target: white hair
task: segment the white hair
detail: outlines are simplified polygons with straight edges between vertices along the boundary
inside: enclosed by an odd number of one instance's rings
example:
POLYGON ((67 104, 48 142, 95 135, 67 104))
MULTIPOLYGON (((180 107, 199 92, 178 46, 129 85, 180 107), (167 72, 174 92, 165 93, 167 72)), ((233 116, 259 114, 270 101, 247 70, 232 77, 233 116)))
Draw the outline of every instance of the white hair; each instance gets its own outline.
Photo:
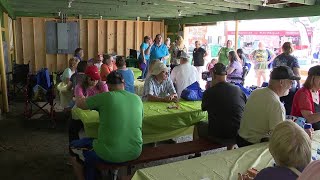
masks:
POLYGON ((288 120, 278 124, 275 128, 272 134, 269 145, 269 150, 275 161, 278 166, 290 167, 299 168, 304 168, 310 163, 311 159, 311 142, 310 138, 306 132, 294 122, 288 120))

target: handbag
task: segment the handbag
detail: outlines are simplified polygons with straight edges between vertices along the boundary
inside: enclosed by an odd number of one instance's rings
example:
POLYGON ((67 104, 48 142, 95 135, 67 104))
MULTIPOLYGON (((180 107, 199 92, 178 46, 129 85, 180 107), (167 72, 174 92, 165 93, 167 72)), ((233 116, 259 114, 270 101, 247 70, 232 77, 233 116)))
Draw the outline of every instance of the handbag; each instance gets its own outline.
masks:
POLYGON ((181 94, 181 98, 182 98, 188 101, 197 101, 202 100, 203 94, 204 91, 201 89, 199 84, 197 81, 195 82, 187 87, 187 88, 184 89, 181 94))

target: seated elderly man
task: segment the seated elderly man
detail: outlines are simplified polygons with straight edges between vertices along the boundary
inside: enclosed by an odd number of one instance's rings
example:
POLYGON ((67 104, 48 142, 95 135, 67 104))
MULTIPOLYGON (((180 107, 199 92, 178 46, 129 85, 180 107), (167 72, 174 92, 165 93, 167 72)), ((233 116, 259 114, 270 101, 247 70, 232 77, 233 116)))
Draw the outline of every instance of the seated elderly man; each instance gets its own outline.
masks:
POLYGON ((170 78, 168 78, 168 69, 165 64, 159 61, 156 61, 152 68, 150 73, 151 75, 150 76, 146 78, 144 86, 144 97, 143 95, 144 100, 150 101, 167 102, 176 102, 177 100, 177 96, 176 91, 170 78))
POLYGON ((280 97, 288 95, 290 89, 294 80, 300 80, 300 77, 294 75, 293 71, 289 67, 285 66, 280 66, 273 69, 270 75, 269 87, 258 89, 252 92, 246 104, 240 126, 239 132, 237 138, 237 145, 240 147, 246 146, 261 142, 268 141, 269 138, 276 125, 285 120, 285 110, 284 106, 280 101, 280 97))
POLYGON ((202 103, 202 110, 208 112, 208 122, 200 122, 195 128, 194 139, 197 139, 197 136, 208 139, 216 143, 222 144, 226 145, 228 150, 233 148, 236 143, 237 132, 238 132, 240 126, 240 122, 246 101, 247 99, 245 95, 238 86, 232 84, 226 81, 227 70, 226 66, 221 63, 217 63, 212 69, 212 74, 213 78, 212 82, 212 86, 204 92, 202 103))
POLYGON ((188 56, 185 52, 182 52, 180 58, 180 65, 175 67, 172 71, 170 77, 175 85, 177 92, 179 98, 180 96, 182 91, 190 85, 197 81, 199 81, 199 77, 198 72, 195 66, 191 65, 188 61, 189 57, 188 56))

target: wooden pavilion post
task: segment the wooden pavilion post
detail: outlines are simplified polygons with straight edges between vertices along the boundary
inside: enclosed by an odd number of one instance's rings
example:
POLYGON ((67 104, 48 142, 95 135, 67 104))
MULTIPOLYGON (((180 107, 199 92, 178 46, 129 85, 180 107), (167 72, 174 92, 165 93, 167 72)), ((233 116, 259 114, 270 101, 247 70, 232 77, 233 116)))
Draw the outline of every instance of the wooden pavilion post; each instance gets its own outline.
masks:
MULTIPOLYGON (((3 46, 2 35, 0 35, 0 75, 1 81, 0 79, 1 85, 1 91, 3 110, 5 112, 9 112, 8 97, 7 87, 6 74, 5 68, 4 55, 3 46)), ((0 26, 2 22, 0 20, 0 26)))
POLYGON ((235 23, 235 43, 234 41, 235 45, 235 50, 239 49, 238 48, 238 28, 239 20, 236 20, 235 23))

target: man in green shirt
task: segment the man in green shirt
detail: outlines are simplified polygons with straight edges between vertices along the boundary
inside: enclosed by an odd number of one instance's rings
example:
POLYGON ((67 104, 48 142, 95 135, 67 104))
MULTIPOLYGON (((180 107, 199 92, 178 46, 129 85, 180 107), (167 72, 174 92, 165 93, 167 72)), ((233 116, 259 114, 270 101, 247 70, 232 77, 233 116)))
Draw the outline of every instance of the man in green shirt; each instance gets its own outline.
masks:
POLYGON ((229 64, 229 58, 228 60, 229 52, 232 51, 233 51, 232 45, 232 41, 230 40, 228 40, 227 43, 226 47, 222 47, 219 52, 218 54, 219 58, 218 56, 218 62, 221 63, 226 66, 229 64))
MULTIPOLYGON (((107 84, 110 92, 103 93, 87 98, 77 99, 76 102, 78 108, 96 110, 99 112, 100 120, 97 139, 93 140, 93 151, 84 151, 83 155, 85 159, 84 163, 86 179, 93 179, 94 177, 88 177, 88 174, 94 174, 95 162, 100 162, 119 163, 133 160, 139 157, 141 153, 143 141, 142 140, 142 130, 143 108, 142 102, 139 96, 124 90, 124 81, 122 75, 117 72, 111 72, 107 77, 107 84)), ((78 177, 83 174, 82 169, 79 163, 73 163, 75 172, 78 177)))

